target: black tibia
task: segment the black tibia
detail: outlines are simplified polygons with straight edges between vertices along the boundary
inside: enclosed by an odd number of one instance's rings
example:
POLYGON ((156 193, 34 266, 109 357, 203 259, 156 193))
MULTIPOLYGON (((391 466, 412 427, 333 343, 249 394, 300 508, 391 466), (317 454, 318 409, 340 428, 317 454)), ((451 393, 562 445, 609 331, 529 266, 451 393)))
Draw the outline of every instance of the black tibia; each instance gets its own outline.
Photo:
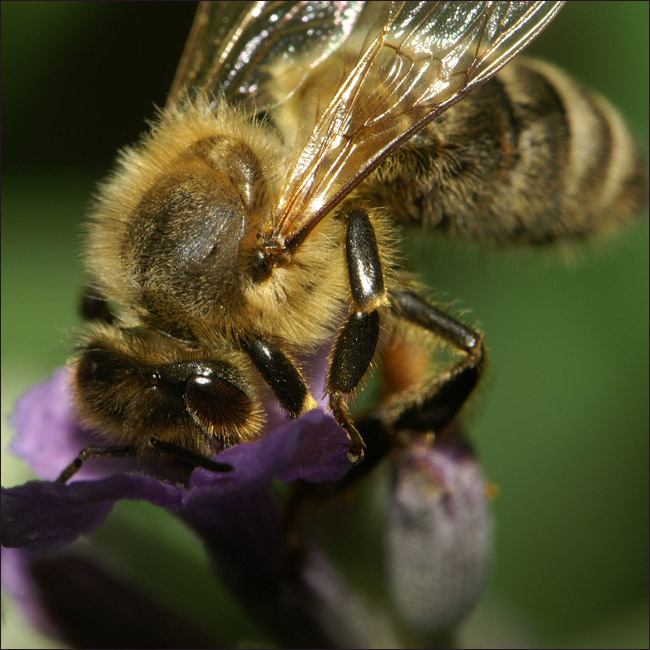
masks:
POLYGON ((375 233, 366 211, 354 208, 344 215, 347 227, 346 240, 346 253, 351 292, 356 307, 361 311, 368 312, 375 309, 384 296, 384 284, 382 268, 375 233))
POLYGON ((379 334, 379 316, 376 310, 369 313, 355 312, 351 313, 344 323, 334 343, 334 348, 328 371, 327 384, 328 393, 340 392, 346 394, 350 393, 354 390, 361 380, 373 358, 379 334))
POLYGON ((88 446, 82 450, 79 454, 63 471, 55 481, 59 483, 66 483, 81 467, 85 460, 92 458, 123 457, 137 456, 137 449, 133 446, 88 446))
POLYGON ((361 209, 354 208, 344 214, 346 225, 346 254, 349 280, 353 303, 350 313, 340 329, 333 346, 327 380, 327 391, 330 397, 330 407, 337 422, 347 431, 352 443, 351 453, 361 459, 365 446, 360 435, 352 423, 344 396, 353 392, 363 377, 373 358, 379 336, 380 322, 377 308, 385 297, 383 272, 375 233, 367 212, 361 209))
POLYGON ((417 431, 441 431, 452 421, 479 381, 484 366, 485 354, 482 335, 461 324, 412 293, 406 292, 396 292, 393 297, 397 313, 403 318, 436 334, 467 355, 448 372, 437 378, 418 394, 394 401, 387 414, 392 428, 399 430, 407 429, 417 431))
POLYGON ((110 308, 107 300, 98 292, 94 289, 88 287, 83 290, 80 302, 80 312, 83 319, 88 320, 99 320, 109 324, 114 322, 115 316, 110 308))
POLYGON ((394 299, 398 309, 398 313, 407 320, 423 328, 433 332, 459 349, 471 354, 479 347, 482 341, 482 336, 458 322, 414 294, 402 291, 394 293, 394 299))
POLYGON ((476 359, 468 358, 434 382, 420 395, 410 400, 406 400, 400 404, 394 419, 394 429, 428 432, 441 432, 447 425, 451 423, 477 384, 482 370, 482 359, 476 359))
POLYGON ((174 457, 195 467, 202 467, 217 473, 228 472, 233 469, 231 464, 214 461, 202 455, 174 443, 160 440, 154 437, 150 437, 149 443, 153 448, 160 452, 174 457))
POLYGON ((308 396, 308 390, 304 380, 298 368, 276 345, 260 339, 252 339, 245 342, 243 346, 265 381, 271 389, 282 408, 293 419, 302 413, 308 396))
POLYGON ((379 335, 379 313, 375 310, 369 313, 352 312, 345 321, 335 340, 329 366, 326 385, 329 396, 329 404, 333 415, 339 425, 346 430, 351 441, 350 455, 352 462, 360 462, 364 455, 365 445, 361 436, 353 424, 344 396, 350 393, 357 387, 373 358, 379 335))
POLYGON ((331 401, 342 403, 340 399, 333 400, 336 393, 349 394, 357 387, 373 358, 379 335, 379 316, 376 309, 385 294, 383 274, 375 233, 366 211, 355 208, 344 214, 347 228, 346 235, 346 249, 348 273, 353 302, 352 310, 343 324, 334 343, 327 380, 327 389, 332 397, 331 401))

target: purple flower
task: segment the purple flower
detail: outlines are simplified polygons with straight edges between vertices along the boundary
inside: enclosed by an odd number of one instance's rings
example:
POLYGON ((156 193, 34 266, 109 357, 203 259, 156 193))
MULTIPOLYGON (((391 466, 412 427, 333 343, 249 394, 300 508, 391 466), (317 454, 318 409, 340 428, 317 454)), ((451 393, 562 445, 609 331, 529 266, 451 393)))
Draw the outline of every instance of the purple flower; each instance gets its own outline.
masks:
POLYGON ((59 370, 51 380, 34 388, 19 401, 12 421, 19 435, 13 447, 44 480, 2 490, 3 583, 38 628, 70 645, 128 647, 155 647, 222 647, 243 641, 230 639, 217 624, 200 629, 107 571, 100 558, 80 552, 75 540, 96 530, 119 499, 144 500, 172 512, 194 531, 207 550, 214 569, 265 636, 281 647, 399 647, 388 614, 371 610, 322 553, 275 504, 268 487, 272 480, 294 484, 294 494, 321 497, 344 489, 388 457, 395 474, 387 533, 389 585, 397 619, 424 632, 429 643, 449 643, 456 625, 475 604, 483 585, 490 544, 490 526, 485 497, 485 485, 479 466, 457 430, 431 443, 435 436, 401 433, 397 438, 380 416, 370 416, 357 422, 368 446, 365 462, 350 471, 347 434, 320 407, 291 422, 282 421, 278 413, 270 415, 275 423, 258 442, 230 447, 217 457, 232 466, 232 471, 220 473, 201 468, 181 471, 174 459, 90 459, 67 484, 51 482, 86 445, 103 443, 77 423, 69 394, 68 370, 59 370), (163 628, 155 628, 157 618, 165 621, 163 628), (145 610, 144 619, 132 613, 145 610))
MULTIPOLYGON (((266 489, 271 480, 316 482, 337 481, 350 469, 347 435, 322 409, 315 409, 295 421, 281 424, 255 443, 238 445, 222 452, 218 460, 229 463, 234 469, 223 474, 196 467, 185 483, 160 479, 161 468, 136 459, 88 460, 68 484, 34 481, 9 489, 2 489, 2 546, 49 554, 98 529, 118 499, 143 500, 167 509, 188 523, 203 540, 219 573, 249 609, 257 615, 280 643, 331 643, 331 635, 320 626, 317 604, 321 599, 302 577, 303 559, 298 563, 293 549, 288 543, 284 524, 266 489)), ((84 446, 100 442, 78 425, 69 396, 68 372, 60 369, 51 380, 34 388, 19 401, 12 421, 19 435, 12 450, 25 457, 37 475, 53 480, 84 446)), ((10 551, 5 563, 34 568, 23 552, 10 551)), ((24 593, 19 580, 11 580, 8 589, 16 594, 24 593)), ((21 571, 8 569, 8 575, 17 576, 21 571)))
MULTIPOLYGON (((244 443, 226 450, 219 455, 219 460, 231 464, 234 471, 220 474, 197 467, 185 485, 166 481, 150 473, 162 470, 140 459, 107 459, 87 461, 68 484, 35 481, 2 491, 2 507, 3 545, 37 551, 55 551, 82 535, 92 533, 103 521, 116 501, 121 499, 144 500, 167 509, 199 526, 209 524, 201 514, 203 507, 211 511, 210 518, 223 505, 262 489, 273 479, 288 482, 299 479, 310 482, 336 481, 351 468, 347 455, 347 438, 344 431, 323 410, 315 409, 297 420, 279 426, 255 443, 244 443), (139 474, 138 467, 149 472, 139 474)), ((19 434, 11 449, 26 459, 36 474, 51 482, 84 446, 102 442, 77 423, 68 390, 68 370, 58 370, 51 380, 40 384, 23 396, 16 407, 13 423, 19 434)))
POLYGON ((227 647, 227 643, 219 635, 217 629, 206 630, 107 571, 95 560, 69 549, 55 554, 34 554, 22 549, 2 548, 2 575, 4 584, 20 604, 30 623, 48 636, 57 637, 74 647, 119 648, 179 648, 184 647, 207 648, 227 647))
POLYGON ((395 456, 393 467, 394 483, 392 492, 388 532, 388 566, 392 600, 401 618, 412 628, 431 633, 454 629, 476 605, 483 591, 490 563, 492 540, 492 526, 487 497, 487 486, 480 467, 469 447, 455 430, 450 436, 435 443, 426 436, 413 440, 410 445, 395 456))

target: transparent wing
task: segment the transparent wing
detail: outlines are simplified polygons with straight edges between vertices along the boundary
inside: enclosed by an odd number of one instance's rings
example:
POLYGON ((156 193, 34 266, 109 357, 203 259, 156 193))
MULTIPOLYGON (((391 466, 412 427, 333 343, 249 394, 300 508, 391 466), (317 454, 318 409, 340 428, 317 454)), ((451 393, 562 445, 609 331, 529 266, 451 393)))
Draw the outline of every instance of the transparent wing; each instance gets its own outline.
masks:
POLYGON ((381 162, 394 148, 446 108, 492 76, 542 31, 560 9, 564 2, 463 2, 201 2, 167 102, 169 106, 197 93, 214 99, 214 109, 221 96, 251 112, 279 105, 298 93, 306 82, 317 85, 319 69, 327 60, 341 62, 341 69, 330 92, 324 94, 317 114, 300 117, 301 144, 268 233, 264 233, 267 249, 291 250, 300 244, 318 222, 381 162), (290 83, 278 83, 278 70, 289 71, 290 83))
MULTIPOLYGON (((325 216, 398 145, 445 109, 491 77, 540 33, 562 7, 562 2, 430 2, 369 2, 355 19, 342 47, 351 54, 352 66, 346 70, 331 99, 317 118, 288 178, 273 222, 265 234, 265 247, 268 253, 294 250, 325 216)), ((347 54, 342 60, 351 60, 347 54)))
MULTIPOLYGON (((338 48, 350 34, 365 3, 361 2, 262 2, 214 1, 200 3, 187 43, 168 98, 168 106, 198 93, 214 99, 214 108, 220 96, 224 95, 228 102, 240 104, 246 110, 261 110, 279 98, 271 99, 266 92, 269 75, 268 64, 284 60, 290 63, 309 52, 309 66, 301 68, 305 76, 338 48)), ((301 84, 298 79, 295 89, 301 84)))

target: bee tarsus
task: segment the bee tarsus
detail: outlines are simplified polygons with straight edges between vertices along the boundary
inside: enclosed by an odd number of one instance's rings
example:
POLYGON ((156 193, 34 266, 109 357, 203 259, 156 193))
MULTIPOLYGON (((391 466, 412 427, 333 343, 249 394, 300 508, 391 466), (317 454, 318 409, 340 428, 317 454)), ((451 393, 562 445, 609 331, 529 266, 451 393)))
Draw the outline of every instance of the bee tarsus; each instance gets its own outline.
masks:
POLYGON ((65 483, 75 474, 80 470, 84 462, 90 458, 127 457, 136 456, 138 452, 137 448, 128 444, 127 446, 86 446, 71 463, 64 469, 56 480, 57 483, 65 483))
POLYGON ((155 437, 150 437, 149 442, 151 447, 162 453, 167 454, 195 467, 201 467, 219 473, 232 471, 233 467, 229 463, 218 462, 204 456, 175 443, 160 440, 155 437))
MULTIPOLYGON (((92 458, 106 458, 135 457, 139 455, 140 449, 135 446, 88 446, 82 450, 74 460, 64 469, 56 480, 57 483, 65 483, 80 470, 85 461, 92 458)), ((218 473, 228 472, 233 469, 230 464, 214 461, 202 455, 176 444, 160 440, 154 437, 150 437, 149 444, 155 450, 163 454, 169 455, 195 467, 202 467, 218 473)))
POLYGON ((360 463, 364 459, 366 446, 364 440, 354 424, 347 404, 343 395, 340 391, 333 391, 329 397, 329 406, 336 421, 346 432, 350 441, 348 453, 348 459, 355 465, 360 463))

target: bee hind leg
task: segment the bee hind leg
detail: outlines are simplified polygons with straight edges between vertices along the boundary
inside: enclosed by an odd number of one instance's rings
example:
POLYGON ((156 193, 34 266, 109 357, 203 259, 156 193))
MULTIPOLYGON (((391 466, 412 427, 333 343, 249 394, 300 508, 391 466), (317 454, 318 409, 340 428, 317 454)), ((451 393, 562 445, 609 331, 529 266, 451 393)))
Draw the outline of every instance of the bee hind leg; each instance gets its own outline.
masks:
POLYGON ((349 455, 351 462, 358 463, 364 458, 365 444, 361 435, 353 424, 345 396, 354 392, 373 358, 379 335, 379 316, 376 310, 368 314, 353 311, 343 324, 335 340, 329 366, 326 385, 329 396, 329 406, 336 421, 347 433, 351 443, 349 455))
POLYGON ((405 430, 420 432, 440 432, 452 422, 478 383, 482 375, 486 359, 483 335, 460 323, 413 293, 406 291, 398 291, 392 296, 394 309, 398 316, 437 335, 466 355, 447 372, 433 381, 420 386, 417 390, 409 389, 394 396, 380 409, 378 414, 387 426, 396 431, 405 430))

